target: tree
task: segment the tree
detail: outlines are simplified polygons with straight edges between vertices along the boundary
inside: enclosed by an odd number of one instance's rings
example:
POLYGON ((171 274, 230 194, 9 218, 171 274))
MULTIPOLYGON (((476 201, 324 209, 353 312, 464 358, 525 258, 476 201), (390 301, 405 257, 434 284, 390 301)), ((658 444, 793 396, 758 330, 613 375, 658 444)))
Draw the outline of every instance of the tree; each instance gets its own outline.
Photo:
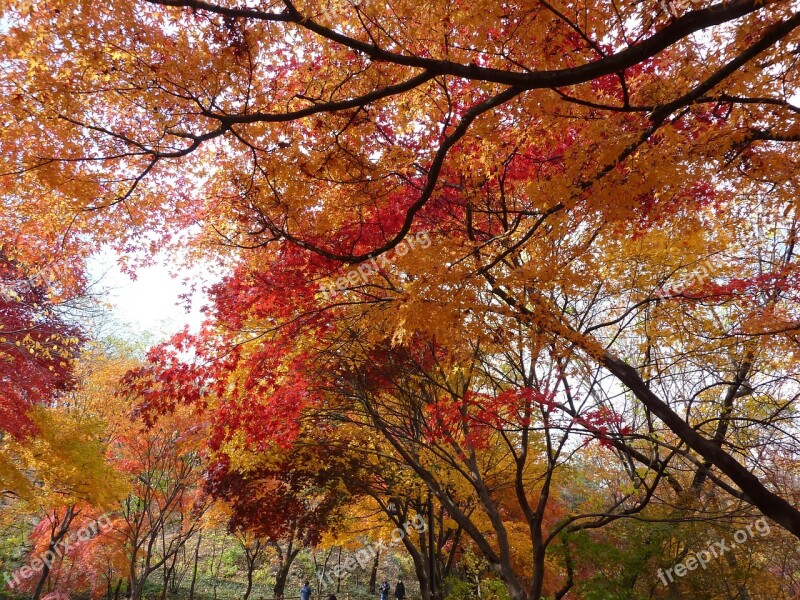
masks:
MULTIPOLYGON (((565 3, 453 5, 449 2, 361 4, 278 3, 243 6, 186 0, 92 5, 67 0, 35 10, 11 4, 5 12, 3 112, 9 125, 0 138, 0 172, 13 176, 13 193, 5 203, 16 215, 18 234, 51 243, 69 231, 65 252, 76 252, 74 239, 147 246, 199 221, 204 227, 193 240, 197 254, 219 256, 231 274, 214 289, 214 323, 196 338, 182 337, 171 354, 161 353, 165 376, 144 402, 158 412, 172 398, 199 404, 217 399, 220 419, 211 448, 238 435, 257 450, 292 443, 302 432, 300 416, 324 409, 325 394, 309 381, 315 361, 351 329, 367 336, 339 352, 362 366, 377 350, 423 343, 443 348, 450 365, 470 365, 469 350, 491 347, 483 371, 493 367, 499 346, 528 347, 560 386, 553 410, 614 450, 634 482, 641 466, 656 483, 701 499, 712 485, 758 510, 800 537, 795 485, 779 471, 796 472, 795 401, 797 326, 796 212, 797 70, 794 51, 800 15, 791 4, 744 0, 674 3, 565 3), (195 365, 181 365, 182 351, 193 347, 195 365), (688 487, 673 473, 683 468, 694 474, 688 487), (595 414, 578 410, 587 397, 595 414)), ((466 391, 499 404, 529 386, 493 386, 487 378, 478 389, 447 390, 442 415, 464 411, 466 391)))
MULTIPOLYGON (((142 596, 145 583, 153 573, 160 571, 171 576, 170 569, 175 567, 174 558, 197 533, 204 513, 211 503, 204 493, 203 464, 200 452, 205 431, 202 423, 187 415, 179 413, 162 419, 148 429, 140 423, 135 423, 118 439, 113 459, 120 470, 130 478, 132 490, 121 502, 119 517, 114 522, 115 535, 126 555, 131 600, 139 600, 142 596)), ((170 577, 165 577, 165 587, 170 577)))
POLYGON ((47 404, 55 400, 56 396, 69 390, 76 384, 72 369, 83 338, 77 327, 66 322, 57 312, 57 305, 52 296, 52 289, 26 272, 25 266, 9 257, 7 249, 0 247, 0 433, 9 434, 18 439, 35 432, 35 427, 30 418, 30 409, 35 406, 47 404))
MULTIPOLYGON (((423 485, 416 498, 417 511, 426 514, 424 488, 434 494, 451 523, 449 535, 468 535, 514 598, 540 597, 546 587, 547 596, 566 593, 572 582, 559 581, 560 570, 547 556, 553 546, 564 541, 563 534, 597 527, 637 513, 648 504, 663 473, 641 468, 638 479, 619 469, 613 495, 598 491, 590 506, 563 506, 564 485, 584 462, 578 441, 588 442, 595 438, 612 449, 616 445, 626 449, 627 426, 616 416, 587 403, 569 415, 570 388, 564 380, 549 381, 545 359, 522 346, 508 348, 505 355, 491 355, 488 347, 476 352, 471 363, 454 363, 434 346, 421 344, 406 348, 386 346, 363 357, 339 357, 318 370, 332 373, 327 392, 354 402, 342 409, 351 421, 372 429, 375 436, 392 449, 423 485), (565 396, 565 410, 559 407, 558 396, 565 396)), ((410 543, 406 545, 419 567, 424 598, 433 597, 426 541, 423 536, 419 557, 410 543)), ((439 568, 434 580, 443 581, 454 558, 441 551, 445 543, 452 543, 440 523, 437 544, 439 568)))
POLYGON ((69 590, 91 588, 95 591, 101 583, 105 571, 95 564, 89 569, 82 568, 88 563, 87 556, 97 551, 98 540, 81 539, 81 534, 95 536, 98 532, 95 520, 114 508, 118 500, 127 493, 125 482, 106 460, 109 439, 107 424, 93 408, 95 403, 108 399, 109 388, 96 387, 98 379, 95 375, 107 366, 100 356, 86 348, 70 367, 70 376, 74 378, 74 389, 64 391, 48 400, 48 406, 32 406, 24 416, 30 421, 32 433, 18 439, 8 436, 0 441, 0 464, 12 466, 11 476, 4 478, 5 492, 12 500, 11 512, 22 522, 33 520, 39 522, 30 533, 28 558, 41 567, 32 574, 18 571, 12 573, 13 588, 29 591, 37 600, 49 589, 69 590), (42 562, 41 557, 50 557, 42 562))
MULTIPOLYGON (((304 444, 331 431, 344 435, 340 443, 325 446, 337 448, 336 456, 348 456, 352 433, 340 425, 353 422, 376 431, 400 454, 402 463, 413 468, 472 539, 485 540, 481 549, 517 597, 530 593, 533 598, 546 583, 559 592, 546 551, 560 535, 603 525, 643 510, 663 481, 683 496, 697 484, 676 477, 687 465, 736 497, 741 496, 704 464, 684 452, 671 432, 656 428, 648 414, 618 400, 619 393, 603 374, 557 338, 515 338, 506 332, 525 331, 529 323, 500 311, 491 302, 481 321, 465 315, 456 340, 445 332, 439 345, 408 334, 405 341, 395 341, 394 316, 388 320, 382 303, 349 303, 340 311, 323 316, 301 304, 285 314, 286 326, 277 328, 264 307, 286 306, 282 288, 263 286, 262 282, 278 275, 242 272, 218 287, 216 329, 195 340, 203 369, 167 361, 160 372, 166 382, 187 381, 198 391, 197 378, 212 372, 211 385, 225 397, 215 438, 223 441, 244 433, 255 452, 286 443, 286 436, 296 435, 304 444), (609 508, 593 503, 590 510, 580 506, 562 522, 545 524, 542 517, 548 505, 548 489, 562 453, 574 437, 595 438, 618 458, 622 486, 631 490, 609 498, 609 508), (502 489, 523 490, 512 501, 525 516, 521 519, 539 545, 530 571, 513 556, 528 543, 505 533, 509 498, 502 495, 502 489), (461 477, 490 518, 480 521, 459 511, 454 491, 440 483, 461 477), (542 475, 528 457, 549 453, 551 465, 543 469, 544 488, 535 483, 542 475), (493 527, 495 536, 506 541, 499 553, 486 539, 493 527), (274 414, 284 414, 291 409, 291 424, 279 422, 274 414), (533 584, 529 593, 519 581, 529 576, 533 584), (509 462, 498 461, 505 445, 509 462), (225 360, 212 361, 215 349, 225 360), (454 475, 442 470, 444 465, 452 466, 454 475), (530 444, 535 451, 516 452, 530 444), (245 415, 263 415, 269 418, 251 419, 245 415), (511 472, 519 484, 508 482, 511 472), (306 418, 313 428, 302 428, 306 418), (235 343, 236 354, 227 351, 235 343)), ((444 322, 458 322, 446 303, 401 315, 418 332, 435 309, 444 322)), ((562 311, 569 316, 593 318, 603 306, 600 302, 562 311)), ((568 557, 564 557, 565 585, 572 585, 568 557)), ((681 385, 696 385, 696 376, 688 371, 681 385)), ((425 581, 424 553, 418 563, 421 583, 425 581)), ((182 398, 198 402, 198 396, 179 388, 182 398)), ((482 305, 473 299, 468 311, 479 311, 482 305)), ((577 455, 571 450, 564 455, 574 464, 577 455)), ((691 315, 684 327, 698 317, 691 315)), ((370 455, 362 449, 355 456, 370 455)))
POLYGON ((254 572, 260 563, 266 550, 266 546, 260 539, 256 538, 247 532, 248 531, 239 531, 233 532, 244 554, 247 580, 247 586, 242 598, 245 600, 249 600, 253 585, 253 576, 254 572))
POLYGON ((260 552, 272 547, 277 556, 278 567, 273 590, 276 598, 283 597, 291 566, 302 549, 316 545, 325 531, 335 523, 344 495, 336 486, 337 478, 333 470, 312 453, 300 447, 282 452, 263 464, 237 468, 235 458, 222 454, 209 469, 208 488, 213 495, 225 500, 231 510, 229 529, 239 537, 245 550, 248 564, 248 595, 252 587, 252 572, 260 552))

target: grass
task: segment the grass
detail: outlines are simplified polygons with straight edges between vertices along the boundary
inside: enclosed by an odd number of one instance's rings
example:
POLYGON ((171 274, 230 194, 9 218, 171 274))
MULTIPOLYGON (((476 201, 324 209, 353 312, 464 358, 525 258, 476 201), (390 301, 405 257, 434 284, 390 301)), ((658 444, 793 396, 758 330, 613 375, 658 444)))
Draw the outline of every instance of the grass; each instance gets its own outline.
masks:
MULTIPOLYGON (((246 582, 221 579, 214 580, 199 577, 195 587, 195 600, 241 600, 246 589, 246 582), (216 582, 216 595, 214 589, 216 582)), ((349 586, 343 585, 341 592, 336 594, 338 600, 345 600, 349 591, 350 600, 377 600, 378 594, 373 594, 364 586, 349 586)), ((254 583, 250 598, 252 600, 273 600, 272 586, 254 583)), ((148 583, 145 588, 145 600, 159 600, 161 596, 161 585, 154 581, 148 583)), ((187 581, 176 594, 167 593, 167 600, 189 600, 189 582, 187 581)), ((30 600, 31 596, 10 593, 0 589, 0 600, 30 600)), ((299 598, 299 587, 296 591, 293 586, 285 591, 286 600, 299 598)), ((88 595, 71 594, 71 600, 90 600, 88 595)), ((417 600, 418 596, 414 595, 413 591, 409 590, 408 600, 417 600)), ((336 590, 323 590, 323 599, 330 593, 336 590)))

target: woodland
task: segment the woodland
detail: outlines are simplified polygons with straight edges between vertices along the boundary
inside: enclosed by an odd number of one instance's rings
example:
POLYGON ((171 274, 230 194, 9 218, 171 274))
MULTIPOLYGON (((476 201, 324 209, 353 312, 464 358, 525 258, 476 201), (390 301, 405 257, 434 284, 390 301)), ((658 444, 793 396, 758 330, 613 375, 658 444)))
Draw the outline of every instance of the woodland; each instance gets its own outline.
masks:
POLYGON ((378 599, 380 583, 405 581, 408 600, 799 599, 800 593, 800 267, 797 263, 800 163, 800 0, 0 0, 0 597, 16 600, 257 600, 298 598, 307 579, 315 598, 378 599), (177 280, 198 269, 213 275, 205 284, 186 282, 186 299, 203 287, 202 325, 155 339, 102 325, 110 309, 88 266, 99 253, 111 253, 126 274, 160 263, 177 280))

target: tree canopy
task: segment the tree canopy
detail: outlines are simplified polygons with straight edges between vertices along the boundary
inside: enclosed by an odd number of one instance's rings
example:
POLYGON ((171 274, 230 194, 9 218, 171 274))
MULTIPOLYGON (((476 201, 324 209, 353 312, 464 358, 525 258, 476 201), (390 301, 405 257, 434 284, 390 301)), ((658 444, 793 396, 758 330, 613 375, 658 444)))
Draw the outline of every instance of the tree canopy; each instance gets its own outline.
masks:
MULTIPOLYGON (((619 2, 565 1, 455 3, 443 0, 378 2, 141 0, 17 2, 5 1, 2 28, 0 170, 5 184, 2 252, 24 265, 53 260, 77 270, 60 283, 61 294, 81 289, 81 261, 108 243, 132 261, 146 262, 166 247, 219 266, 224 275, 211 289, 205 326, 157 346, 119 382, 143 424, 192 413, 209 430, 202 451, 212 467, 207 489, 232 504, 234 528, 285 535, 297 522, 309 522, 300 539, 320 544, 324 528, 341 521, 347 493, 392 520, 384 499, 400 489, 409 514, 439 511, 437 557, 427 561, 425 538, 404 540, 426 600, 452 566, 447 553, 462 535, 517 600, 565 596, 581 588, 573 550, 594 530, 638 519, 679 523, 764 515, 790 537, 800 538, 797 479, 798 309, 797 224, 800 6, 789 0, 619 2), (298 518, 257 523, 254 500, 298 518)), ((53 387, 60 370, 43 377, 28 375, 16 404, 31 404, 32 385, 53 387)), ((655 526, 637 551, 650 561, 645 545, 665 540, 655 526)), ((49 365, 26 357, 26 370, 49 365)))

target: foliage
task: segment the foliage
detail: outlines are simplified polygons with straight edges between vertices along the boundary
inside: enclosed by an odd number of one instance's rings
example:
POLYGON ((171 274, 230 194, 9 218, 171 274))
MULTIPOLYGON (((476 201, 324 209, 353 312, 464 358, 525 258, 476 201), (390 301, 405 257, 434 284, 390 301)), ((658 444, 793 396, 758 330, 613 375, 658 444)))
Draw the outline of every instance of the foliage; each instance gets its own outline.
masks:
MULTIPOLYGON (((31 488, 54 490, 41 503, 48 511, 80 500, 96 508, 109 503, 96 483, 110 468, 130 485, 115 520, 120 536, 111 566, 126 558, 135 599, 150 576, 183 552, 197 533, 224 524, 276 542, 354 544, 357 514, 390 530, 412 515, 433 514, 434 561, 420 532, 403 540, 424 598, 470 547, 489 564, 514 600, 625 592, 651 597, 661 594, 654 570, 704 536, 762 513, 786 536, 799 537, 797 402, 800 278, 797 263, 798 40, 800 19, 796 3, 747 0, 672 2, 380 2, 139 0, 7 2, 3 4, 0 170, 4 183, 0 289, 0 472, 11 496, 32 497, 31 488), (58 297, 81 290, 85 256, 109 243, 133 262, 189 238, 185 256, 215 261, 226 274, 211 290, 205 325, 152 348, 121 380, 121 396, 98 395, 78 413, 60 400, 76 385, 72 362, 81 337, 54 310, 58 297), (39 277, 49 263, 76 265, 58 286, 39 277), (42 455, 53 450, 80 466, 88 481, 42 455), (389 496, 400 497, 401 514, 388 511, 389 496), (206 492, 222 501, 215 513, 206 492)), ((675 585, 670 593, 698 594, 727 577, 741 596, 796 594, 793 568, 759 544, 675 585), (756 582, 746 576, 750 568, 769 572, 756 582)), ((295 545, 275 576, 278 587, 295 545)), ((226 556, 212 544, 212 565, 226 556)))
POLYGON ((6 249, 0 245, 0 432, 19 438, 35 433, 36 427, 28 415, 31 407, 51 402, 57 394, 63 393, 75 385, 72 370, 73 360, 81 342, 81 335, 77 328, 65 322, 56 311, 56 305, 47 286, 26 273, 25 266, 10 258, 6 249))
POLYGON ((446 590, 449 590, 444 600, 468 600, 474 596, 474 587, 467 582, 461 580, 457 577, 451 576, 443 582, 446 590))

